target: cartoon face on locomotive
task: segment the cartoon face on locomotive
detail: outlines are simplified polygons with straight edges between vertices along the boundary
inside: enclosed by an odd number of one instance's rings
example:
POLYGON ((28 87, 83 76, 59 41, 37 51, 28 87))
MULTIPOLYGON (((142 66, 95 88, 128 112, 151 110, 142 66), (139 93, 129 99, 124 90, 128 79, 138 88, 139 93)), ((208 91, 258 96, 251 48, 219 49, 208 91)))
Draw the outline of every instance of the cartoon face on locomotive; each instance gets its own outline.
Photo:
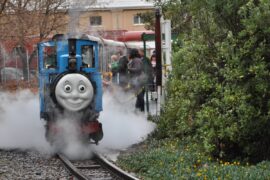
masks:
POLYGON ((45 120, 46 136, 47 140, 51 143, 54 143, 56 136, 61 132, 57 127, 57 121, 65 116, 74 117, 78 123, 80 137, 85 140, 95 142, 96 144, 102 139, 103 135, 102 126, 98 119, 100 111, 102 111, 102 85, 101 74, 99 71, 98 42, 87 39, 67 38, 66 40, 63 36, 60 38, 38 44, 39 72, 40 111, 40 117, 45 120))

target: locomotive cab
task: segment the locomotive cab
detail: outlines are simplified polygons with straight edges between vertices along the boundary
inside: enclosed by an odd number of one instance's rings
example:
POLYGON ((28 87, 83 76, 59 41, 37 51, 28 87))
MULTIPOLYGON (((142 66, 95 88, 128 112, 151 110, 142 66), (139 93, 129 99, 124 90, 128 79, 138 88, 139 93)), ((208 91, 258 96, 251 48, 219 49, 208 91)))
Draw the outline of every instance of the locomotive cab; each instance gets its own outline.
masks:
POLYGON ((97 120, 100 112, 102 109, 102 83, 98 65, 98 43, 94 41, 85 39, 70 38, 68 39, 61 38, 38 44, 39 74, 40 109, 40 117, 46 121, 46 137, 49 142, 53 143, 60 132, 57 128, 57 121, 65 117, 65 114, 75 114, 77 123, 79 126, 79 133, 84 141, 89 140, 93 141, 97 144, 103 137, 102 126, 97 120))

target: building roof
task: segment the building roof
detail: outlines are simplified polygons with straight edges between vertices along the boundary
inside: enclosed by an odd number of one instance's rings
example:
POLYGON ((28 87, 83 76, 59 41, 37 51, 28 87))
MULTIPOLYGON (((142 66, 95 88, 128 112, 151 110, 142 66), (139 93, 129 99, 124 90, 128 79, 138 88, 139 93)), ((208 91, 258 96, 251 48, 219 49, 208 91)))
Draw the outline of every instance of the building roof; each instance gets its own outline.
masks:
POLYGON ((150 1, 140 0, 97 0, 97 4, 89 8, 96 9, 145 9, 154 8, 154 3, 150 1))

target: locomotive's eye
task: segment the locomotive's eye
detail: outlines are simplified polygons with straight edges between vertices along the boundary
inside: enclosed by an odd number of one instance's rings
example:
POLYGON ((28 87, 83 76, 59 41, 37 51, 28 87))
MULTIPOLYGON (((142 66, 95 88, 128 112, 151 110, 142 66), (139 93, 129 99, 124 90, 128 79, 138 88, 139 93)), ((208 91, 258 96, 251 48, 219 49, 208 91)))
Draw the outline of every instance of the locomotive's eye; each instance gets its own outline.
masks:
POLYGON ((72 89, 70 85, 65 85, 64 87, 64 91, 68 93, 71 92, 72 89))
POLYGON ((85 92, 86 88, 85 85, 79 85, 78 89, 80 90, 78 91, 82 93, 85 92))

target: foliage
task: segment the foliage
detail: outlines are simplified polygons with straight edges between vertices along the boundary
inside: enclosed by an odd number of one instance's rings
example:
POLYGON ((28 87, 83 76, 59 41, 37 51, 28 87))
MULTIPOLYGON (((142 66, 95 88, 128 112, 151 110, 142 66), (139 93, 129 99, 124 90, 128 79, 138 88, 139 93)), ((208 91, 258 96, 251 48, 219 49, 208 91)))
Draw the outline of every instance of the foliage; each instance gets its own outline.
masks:
MULTIPOLYGON (((155 1, 155 6, 163 10, 161 12, 162 14, 164 19, 168 19, 171 20, 172 28, 172 32, 176 34, 183 33, 183 32, 187 33, 189 32, 192 18, 190 14, 186 5, 188 1, 186 0, 178 1, 180 0, 168 0, 163 2, 159 2, 158 0, 155 1)), ((145 24, 145 28, 148 29, 154 30, 155 28, 155 12, 147 12, 138 14, 144 20, 145 24)))
POLYGON ((270 51, 270 2, 265 0, 256 1, 250 0, 235 1, 233 0, 222 0, 218 1, 210 0, 195 0, 185 3, 185 9, 188 9, 192 19, 192 25, 189 33, 182 34, 183 46, 174 54, 173 61, 173 75, 172 79, 169 83, 169 95, 168 100, 164 108, 164 112, 158 124, 159 131, 158 137, 183 137, 190 136, 200 141, 205 151, 221 158, 247 157, 251 160, 258 161, 270 158, 270 141, 269 137, 270 133, 270 86, 269 81, 270 77, 270 51))
POLYGON ((120 157, 117 162, 120 165, 125 169, 136 173, 142 179, 245 179, 249 180, 256 179, 270 179, 270 162, 266 161, 259 163, 256 165, 250 165, 246 161, 246 163, 238 161, 223 161, 219 159, 213 159, 209 156, 206 155, 201 152, 198 145, 186 140, 187 143, 173 139, 169 140, 167 139, 164 141, 157 141, 153 140, 144 148, 134 154, 121 156, 120 157))
POLYGON ((136 14, 141 17, 143 20, 145 29, 150 30, 154 30, 155 28, 155 23, 154 25, 155 21, 155 13, 151 11, 146 11, 148 12, 140 13, 136 14))

